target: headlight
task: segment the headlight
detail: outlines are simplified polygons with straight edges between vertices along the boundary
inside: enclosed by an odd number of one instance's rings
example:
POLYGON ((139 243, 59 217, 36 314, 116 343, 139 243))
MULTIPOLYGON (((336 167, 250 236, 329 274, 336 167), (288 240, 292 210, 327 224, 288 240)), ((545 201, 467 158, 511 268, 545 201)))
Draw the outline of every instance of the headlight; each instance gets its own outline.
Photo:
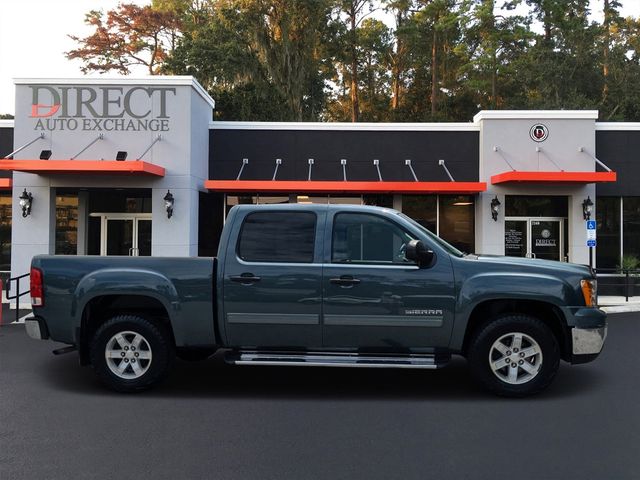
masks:
POLYGON ((585 300, 586 306, 591 307, 595 307, 597 304, 597 281, 594 279, 582 279, 581 282, 581 287, 583 295, 585 300))

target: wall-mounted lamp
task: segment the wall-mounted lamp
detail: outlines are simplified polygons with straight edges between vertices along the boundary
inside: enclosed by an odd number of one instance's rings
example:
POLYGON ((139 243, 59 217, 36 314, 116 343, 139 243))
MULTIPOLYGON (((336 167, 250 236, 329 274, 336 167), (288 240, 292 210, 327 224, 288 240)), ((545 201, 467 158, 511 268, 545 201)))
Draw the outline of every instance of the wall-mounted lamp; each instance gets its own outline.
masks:
POLYGON ((498 216, 500 209, 501 203, 497 197, 497 194, 491 201, 490 205, 491 211, 492 220, 497 221, 498 216))
POLYGON ((589 196, 582 202, 583 218, 585 220, 590 220, 592 212, 593 206, 594 205, 590 198, 590 196, 589 196))
POLYGON ((40 154, 39 159, 44 160, 49 160, 52 154, 52 151, 50 150, 42 150, 40 154))
POLYGON ((29 214, 30 216, 33 199, 31 192, 27 192, 25 187, 23 193, 19 197, 19 204, 22 210, 22 217, 26 218, 29 214))
POLYGON ((167 218, 171 218, 173 214, 174 202, 174 197, 169 190, 168 190, 166 195, 165 195, 163 199, 165 203, 165 207, 167 214, 167 218))
POLYGON ((126 160, 128 151, 117 151, 116 157, 116 161, 122 161, 126 160))

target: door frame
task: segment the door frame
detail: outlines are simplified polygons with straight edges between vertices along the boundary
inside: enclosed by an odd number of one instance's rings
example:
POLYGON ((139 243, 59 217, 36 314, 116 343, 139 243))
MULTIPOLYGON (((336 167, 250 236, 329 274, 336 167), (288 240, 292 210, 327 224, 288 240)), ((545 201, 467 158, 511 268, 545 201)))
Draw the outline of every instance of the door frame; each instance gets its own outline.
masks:
POLYGON ((505 223, 508 221, 526 221, 526 231, 527 237, 525 258, 533 258, 532 248, 531 221, 559 221, 560 225, 559 238, 560 243, 559 248, 560 257, 558 260, 562 262, 566 262, 568 261, 565 255, 565 246, 566 242, 565 235, 565 222, 568 222, 568 218, 562 217, 539 217, 517 216, 504 217, 505 223))
POLYGON ((132 246, 129 250, 129 256, 138 256, 138 235, 139 221, 143 220, 152 221, 152 213, 107 213, 100 212, 88 214, 91 217, 96 217, 101 219, 100 244, 100 256, 107 256, 107 237, 108 233, 107 224, 108 220, 133 220, 132 242, 132 246))

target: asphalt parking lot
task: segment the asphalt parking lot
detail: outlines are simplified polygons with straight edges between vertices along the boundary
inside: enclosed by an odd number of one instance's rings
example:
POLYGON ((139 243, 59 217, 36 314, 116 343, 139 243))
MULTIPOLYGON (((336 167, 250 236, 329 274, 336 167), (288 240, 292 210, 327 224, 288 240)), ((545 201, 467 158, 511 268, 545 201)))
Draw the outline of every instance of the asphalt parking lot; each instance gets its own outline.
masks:
POLYGON ((640 313, 610 315, 610 329, 605 351, 595 363, 573 367, 563 364, 554 385, 542 395, 524 400, 506 400, 482 393, 472 385, 463 360, 454 361, 446 370, 434 371, 372 370, 225 366, 215 359, 193 364, 177 362, 169 380, 158 389, 139 395, 114 394, 100 387, 90 368, 78 367, 76 354, 54 357, 50 352, 59 344, 29 340, 21 324, 0 327, 0 479, 134 478, 307 479, 473 478, 566 479, 636 479, 640 477, 640 377, 636 365, 640 335, 640 313))

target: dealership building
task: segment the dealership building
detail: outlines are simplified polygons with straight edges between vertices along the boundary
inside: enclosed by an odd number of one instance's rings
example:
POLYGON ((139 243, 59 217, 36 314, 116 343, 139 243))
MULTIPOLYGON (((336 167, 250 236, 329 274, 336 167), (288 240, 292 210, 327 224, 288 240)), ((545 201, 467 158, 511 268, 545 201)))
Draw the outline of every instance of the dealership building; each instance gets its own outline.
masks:
POLYGON ((192 77, 167 76, 146 78, 16 79, 15 120, 0 120, 0 270, 14 277, 28 272, 31 257, 37 254, 195 256, 214 256, 227 211, 239 203, 273 204, 282 202, 381 205, 403 211, 461 250, 474 253, 533 257, 589 264, 585 219, 597 220, 597 241, 592 262, 600 268, 616 268, 624 254, 640 256, 640 124, 597 122, 598 111, 481 111, 467 123, 289 123, 212 121, 215 102, 192 77))

